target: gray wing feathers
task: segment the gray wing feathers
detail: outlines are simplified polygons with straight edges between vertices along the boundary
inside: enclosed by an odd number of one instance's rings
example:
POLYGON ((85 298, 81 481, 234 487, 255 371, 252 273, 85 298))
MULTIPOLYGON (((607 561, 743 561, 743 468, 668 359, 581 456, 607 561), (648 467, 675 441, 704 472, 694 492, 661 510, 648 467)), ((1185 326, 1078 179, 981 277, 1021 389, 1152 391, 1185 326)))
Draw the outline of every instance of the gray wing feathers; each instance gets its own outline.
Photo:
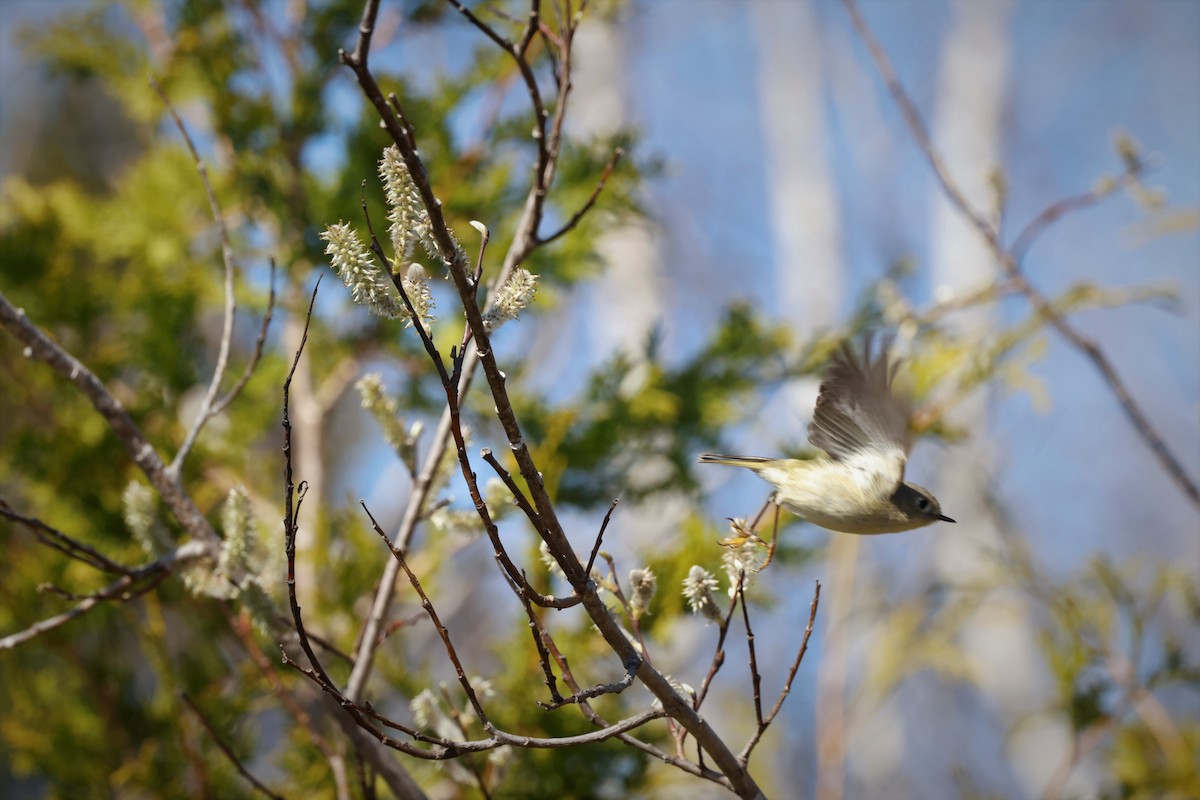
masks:
POLYGON ((908 428, 910 405, 892 394, 892 384, 897 369, 890 363, 886 344, 876 359, 872 359, 872 341, 868 338, 865 343, 861 361, 848 343, 844 343, 832 360, 821 385, 812 422, 808 428, 810 442, 836 460, 844 461, 865 453, 898 456, 902 464, 910 443, 908 428))

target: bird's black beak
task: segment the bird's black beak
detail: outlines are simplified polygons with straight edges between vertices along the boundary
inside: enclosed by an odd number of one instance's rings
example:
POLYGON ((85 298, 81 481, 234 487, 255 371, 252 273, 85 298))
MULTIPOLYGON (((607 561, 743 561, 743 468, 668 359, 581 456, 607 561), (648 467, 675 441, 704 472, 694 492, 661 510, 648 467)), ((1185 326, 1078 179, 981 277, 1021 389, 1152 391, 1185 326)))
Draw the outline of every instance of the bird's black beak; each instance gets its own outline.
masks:
POLYGON ((939 514, 936 518, 942 521, 953 523, 957 521, 944 515, 939 514))

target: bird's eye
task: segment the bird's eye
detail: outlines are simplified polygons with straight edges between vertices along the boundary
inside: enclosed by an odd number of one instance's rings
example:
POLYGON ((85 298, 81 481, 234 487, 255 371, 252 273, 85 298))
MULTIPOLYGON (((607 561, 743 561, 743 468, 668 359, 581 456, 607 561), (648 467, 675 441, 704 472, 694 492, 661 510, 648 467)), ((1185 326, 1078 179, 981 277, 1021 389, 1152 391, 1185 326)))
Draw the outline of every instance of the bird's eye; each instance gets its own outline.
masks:
POLYGON ((931 506, 930 501, 923 497, 919 497, 916 503, 917 509, 922 512, 926 512, 930 510, 931 506))

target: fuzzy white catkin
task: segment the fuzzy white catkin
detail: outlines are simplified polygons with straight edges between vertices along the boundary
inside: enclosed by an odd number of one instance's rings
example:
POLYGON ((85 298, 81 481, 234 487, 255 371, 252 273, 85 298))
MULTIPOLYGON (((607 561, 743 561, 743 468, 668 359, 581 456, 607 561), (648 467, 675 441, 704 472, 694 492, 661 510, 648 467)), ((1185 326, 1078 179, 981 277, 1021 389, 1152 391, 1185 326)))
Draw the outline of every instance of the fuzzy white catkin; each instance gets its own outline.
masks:
POLYGON ((713 621, 720 621, 721 613, 715 599, 714 594, 719 585, 715 577, 700 565, 693 565, 683 583, 683 594, 692 612, 713 621))
POLYGON ((632 589, 630 604, 635 618, 644 615, 657 588, 657 579, 649 567, 644 568, 636 568, 630 571, 629 578, 632 589))
POLYGON ((517 318, 521 312, 531 303, 536 294, 538 277, 523 268, 516 268, 497 292, 493 303, 483 315, 484 327, 491 332, 506 322, 517 318))
MULTIPOLYGON (((432 326, 436 319, 432 314, 434 303, 429 284, 429 277, 423 266, 414 262, 409 265, 402 281, 403 288, 426 334, 430 334, 432 326)), ((412 321, 410 317, 406 322, 406 326, 412 326, 412 321)))
POLYGON ((390 280, 377 265, 356 231, 348 223, 340 222, 329 226, 319 237, 327 243, 325 252, 330 258, 330 264, 350 291, 354 302, 365 306, 378 316, 395 319, 405 314, 405 310, 390 280))

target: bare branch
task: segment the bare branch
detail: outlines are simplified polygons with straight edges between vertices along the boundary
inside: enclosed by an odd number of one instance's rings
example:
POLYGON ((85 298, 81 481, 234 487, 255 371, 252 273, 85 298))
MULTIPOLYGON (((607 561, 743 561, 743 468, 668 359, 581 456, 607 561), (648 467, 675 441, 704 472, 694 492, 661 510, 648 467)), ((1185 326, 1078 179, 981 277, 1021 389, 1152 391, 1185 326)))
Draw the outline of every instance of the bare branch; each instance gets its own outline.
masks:
POLYGON ((505 744, 523 747, 543 749, 560 749, 579 746, 598 742, 623 735, 665 715, 662 710, 653 708, 590 733, 564 737, 550 738, 529 737, 497 732, 497 736, 505 744))
POLYGON ((216 415, 221 413, 239 396, 261 360, 269 326, 273 316, 276 298, 275 281, 277 268, 275 260, 272 256, 269 260, 270 266, 269 291, 267 304, 264 314, 262 325, 250 359, 247 363, 242 374, 232 388, 219 400, 213 405, 212 414, 216 415))
POLYGON ((490 735, 487 739, 467 741, 454 741, 427 735, 385 717, 369 706, 360 706, 350 701, 315 671, 299 665, 284 651, 283 662, 306 676, 334 698, 364 730, 389 747, 426 760, 447 760, 469 753, 487 751, 504 745, 540 749, 559 749, 593 743, 624 735, 646 723, 664 717, 662 709, 654 708, 587 734, 565 737, 548 738, 524 736, 501 731, 485 723, 490 735), (388 727, 398 730, 420 741, 437 745, 435 749, 425 750, 391 738, 370 723, 371 718, 388 727))
MULTIPOLYGON (((523 572, 519 571, 509 555, 500 538, 498 529, 491 517, 478 487, 477 477, 470 465, 458 415, 457 397, 450 382, 445 382, 445 386, 450 407, 452 423, 451 430, 457 446, 461 469, 470 494, 493 548, 494 557, 511 580, 517 583, 528 598, 542 607, 569 608, 579 604, 582 600, 577 593, 563 599, 537 592, 527 581, 523 572)), ((514 493, 514 497, 524 501, 524 497, 507 472, 493 458, 493 467, 500 471, 502 479, 507 476, 507 484, 514 493)), ((491 450, 484 448, 485 460, 491 455, 491 450)), ((534 520, 539 517, 534 511, 534 520)), ((539 534, 544 535, 539 528, 539 534)))
POLYGON ((1024 263, 1025 254, 1037 238, 1052 224, 1067 214, 1093 207, 1121 188, 1137 183, 1139 179, 1139 173, 1129 170, 1127 165, 1127 170, 1119 176, 1106 184, 1077 195, 1065 198, 1047 207, 1029 222, 1014 240, 1009 250, 1015 263, 1019 265, 1024 263))
POLYGON ((525 59, 528 48, 534 37, 538 33, 540 26, 540 0, 530 0, 530 9, 526 26, 522 34, 521 40, 516 47, 516 54, 519 58, 525 59))
MULTIPOLYGON (((709 780, 732 791, 732 783, 721 773, 706 769, 682 757, 673 756, 650 744, 627 734, 618 737, 622 742, 651 756, 694 776, 709 780)), ((580 686, 573 676, 568 660, 559 650, 548 632, 540 628, 541 637, 562 673, 564 682, 570 690, 577 695, 581 693, 580 686)), ((607 726, 607 722, 591 706, 586 700, 579 700, 578 708, 591 723, 599 727, 607 726)))
POLYGON ((622 736, 654 720, 663 718, 664 714, 660 709, 651 709, 607 726, 599 730, 584 734, 554 738, 524 736, 494 730, 491 739, 446 743, 452 750, 449 755, 442 756, 435 760, 457 757, 470 752, 481 752, 505 745, 534 749, 562 749, 600 742, 612 738, 622 736))
POLYGON ((484 448, 481 452, 481 456, 493 468, 513 497, 516 505, 526 516, 536 531, 541 532, 543 526, 540 518, 510 474, 497 460, 490 448, 484 448))
POLYGON ((781 709, 786 698, 790 692, 793 681, 808 647, 809 640, 812 633, 819 603, 821 584, 817 581, 815 587, 813 598, 810 604, 810 612, 799 650, 790 668, 783 687, 775 703, 765 717, 761 721, 756 730, 738 757, 743 764, 747 763, 755 747, 774 720, 781 709))
POLYGON ((358 730, 364 731, 386 747, 426 760, 445 760, 458 757, 464 752, 476 752, 497 746, 493 739, 480 743, 451 743, 452 747, 442 746, 427 750, 389 736, 370 722, 372 718, 389 727, 399 730, 419 741, 441 743, 447 741, 424 735, 408 727, 384 717, 369 706, 361 706, 352 702, 314 670, 300 666, 284 649, 281 654, 283 663, 305 676, 336 701, 354 723, 345 727, 348 732, 358 730), (457 744, 471 745, 460 749, 457 744))
MULTIPOLYGON (((545 684, 549 692, 552 704, 563 704, 563 698, 557 687, 557 681, 550 664, 550 656, 541 634, 541 625, 531 604, 526 596, 514 581, 509 578, 506 582, 521 602, 529 621, 529 626, 539 658, 539 663, 543 673, 545 684)), ((540 701, 539 705, 546 707, 552 707, 540 701)))
POLYGON ((457 677, 472 707, 484 728, 492 733, 493 729, 469 679, 465 672, 448 632, 415 574, 408 565, 402 552, 392 544, 371 513, 364 502, 360 501, 376 532, 387 546, 407 576, 411 585, 421 599, 423 608, 438 632, 449 658, 455 669, 457 677))
POLYGON ((710 667, 693 702, 693 708, 698 711, 706 697, 710 686, 717 673, 723 665, 725 659, 724 644, 732 618, 740 598, 744 573, 739 572, 739 576, 730 599, 730 603, 724 618, 721 622, 713 658, 710 663, 710 667))
POLYGON ((593 698, 608 694, 619 694, 632 685, 641 662, 627 666, 627 672, 619 682, 604 684, 597 684, 585 689, 576 691, 570 696, 549 704, 541 703, 545 708, 552 710, 569 704, 580 704, 593 698))
MULTIPOLYGON (((370 611, 359 638, 360 642, 354 654, 354 666, 346 685, 345 696, 354 701, 362 698, 370 674, 394 594, 396 581, 400 570, 399 563, 394 559, 389 561, 380 580, 370 611)), ((450 437, 451 415, 448 406, 444 411, 420 472, 412 486, 404 515, 393 541, 399 549, 406 549, 425 508, 442 457, 450 437)), ((465 393, 469 381, 464 380, 459 391, 460 399, 465 393)))
POLYGON ((754 640, 755 638, 751 626, 745 594, 745 570, 740 570, 738 591, 746 635, 753 694, 753 700, 757 725, 759 729, 764 728, 764 723, 761 699, 761 675, 758 670, 754 640))
POLYGON ((562 227, 550 235, 537 240, 539 245, 547 245, 573 230, 596 203, 614 169, 617 165, 624 152, 622 148, 615 148, 613 155, 602 174, 596 186, 587 200, 562 227))
POLYGON ((352 58, 366 68, 368 61, 371 42, 381 0, 368 0, 364 4, 364 9, 359 28, 359 38, 352 58))
MULTIPOLYGON (((528 598, 539 606, 563 609, 573 607, 580 603, 581 599, 577 594, 562 598, 539 593, 530 585, 524 572, 517 569, 500 540, 496 529, 489 516, 485 516, 483 521, 494 548, 494 556, 506 573, 506 577, 518 586, 523 599, 528 598)), ((489 448, 483 448, 481 455, 493 468, 512 494, 517 505, 526 515, 537 532, 541 534, 542 528, 540 518, 511 476, 498 461, 489 448)), ((467 479, 469 485, 476 483, 473 476, 467 479)))
POLYGON ((132 569, 109 559, 93 547, 78 541, 37 518, 25 516, 13 510, 4 500, 0 498, 0 516, 22 525, 32 532, 40 542, 90 566, 97 570, 111 574, 128 575, 132 569))
POLYGON ((236 314, 236 299, 234 289, 236 269, 232 246, 225 221, 207 173, 207 168, 200 156, 182 120, 163 89, 155 78, 151 76, 149 83, 163 102, 184 140, 205 189, 212 216, 219 230, 224 268, 224 290, 225 298, 223 326, 216 365, 203 401, 194 421, 168 469, 168 473, 177 480, 181 468, 206 423, 215 415, 214 407, 228 363, 236 314))
POLYGON ((600 549, 604 534, 608 526, 612 516, 619 502, 619 499, 614 499, 604 517, 585 569, 585 574, 590 577, 593 566, 600 549))
POLYGON ((536 2, 530 26, 523 32, 521 49, 498 33, 489 25, 478 18, 458 0, 445 0, 450 5, 503 50, 512 56, 524 81, 534 109, 535 123, 533 137, 538 146, 538 174, 543 173, 550 159, 550 152, 545 143, 547 115, 532 67, 525 58, 525 49, 536 28, 537 16, 536 2))
POLYGON ((624 611, 634 635, 637 639, 641 657, 647 664, 653 664, 649 650, 640 628, 638 616, 634 611, 630 602, 624 594, 616 569, 615 562, 609 553, 600 554, 608 562, 611 587, 608 587, 616 598, 624 611))
POLYGON ((287 561, 287 580, 289 604, 299 643, 323 685, 332 683, 316 655, 305 631, 296 591, 295 565, 296 537, 300 507, 307 490, 307 483, 301 482, 298 494, 293 477, 292 452, 292 431, 289 416, 291 383, 306 343, 314 305, 322 276, 318 275, 309 304, 302 336, 283 387, 283 405, 282 426, 284 430, 285 492, 284 538, 287 561))

